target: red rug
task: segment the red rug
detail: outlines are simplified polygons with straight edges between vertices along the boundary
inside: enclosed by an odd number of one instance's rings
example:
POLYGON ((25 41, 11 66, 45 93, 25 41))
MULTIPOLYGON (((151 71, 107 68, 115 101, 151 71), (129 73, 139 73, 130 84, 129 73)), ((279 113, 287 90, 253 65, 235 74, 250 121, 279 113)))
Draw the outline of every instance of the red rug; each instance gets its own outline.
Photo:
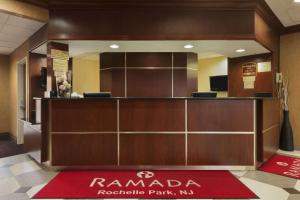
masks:
POLYGON ((40 191, 33 198, 110 198, 174 198, 233 198, 241 199, 252 198, 258 197, 228 171, 62 171, 40 191))
POLYGON ((296 179, 300 179, 300 158, 291 157, 287 156, 279 155, 275 155, 265 163, 260 169, 262 171, 284 176, 296 179))

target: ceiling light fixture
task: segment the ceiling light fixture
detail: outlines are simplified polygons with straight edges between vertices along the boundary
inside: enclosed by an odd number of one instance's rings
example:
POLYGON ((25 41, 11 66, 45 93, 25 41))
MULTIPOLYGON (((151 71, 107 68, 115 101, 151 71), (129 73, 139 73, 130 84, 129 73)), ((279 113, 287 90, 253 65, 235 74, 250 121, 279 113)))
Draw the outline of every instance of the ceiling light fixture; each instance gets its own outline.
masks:
POLYGON ((185 49, 190 49, 194 47, 192 44, 187 44, 185 45, 184 46, 185 49))
POLYGON ((110 48, 114 49, 118 49, 119 47, 120 46, 116 44, 112 44, 111 46, 110 44, 110 48))
POLYGON ((237 53, 241 53, 247 51, 244 49, 240 49, 236 50, 237 53))
POLYGON ((294 0, 295 3, 300 3, 300 0, 294 0))

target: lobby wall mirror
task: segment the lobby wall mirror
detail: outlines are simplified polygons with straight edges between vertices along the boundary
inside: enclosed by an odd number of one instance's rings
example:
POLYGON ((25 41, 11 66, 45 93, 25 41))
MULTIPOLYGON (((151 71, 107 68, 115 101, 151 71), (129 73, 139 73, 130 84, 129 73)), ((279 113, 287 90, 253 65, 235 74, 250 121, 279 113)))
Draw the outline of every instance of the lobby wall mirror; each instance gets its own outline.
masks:
MULTIPOLYGON (((191 96, 191 92, 216 92, 218 97, 232 97, 255 96, 261 93, 273 94, 274 74, 274 70, 271 62, 272 58, 272 53, 257 42, 253 40, 207 40, 185 41, 111 41, 87 40, 62 40, 58 41, 49 41, 33 50, 30 55, 38 55, 45 60, 47 57, 47 44, 49 58, 49 44, 63 44, 59 46, 66 50, 69 57, 68 66, 68 70, 72 71, 72 92, 81 95, 85 92, 112 92, 112 96, 125 97, 184 97, 191 96)), ((47 83, 47 90, 51 90, 50 84, 47 83)), ((47 64, 49 69, 49 59, 47 64)), ((48 71, 48 76, 52 73, 48 71)))

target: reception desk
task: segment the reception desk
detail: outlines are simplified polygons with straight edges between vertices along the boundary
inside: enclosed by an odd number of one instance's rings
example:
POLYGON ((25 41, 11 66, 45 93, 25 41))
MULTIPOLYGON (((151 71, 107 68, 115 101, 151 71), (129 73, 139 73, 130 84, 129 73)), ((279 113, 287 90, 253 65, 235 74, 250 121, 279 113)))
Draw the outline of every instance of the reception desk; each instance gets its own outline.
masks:
POLYGON ((54 99, 42 99, 42 161, 50 161, 51 166, 65 166, 69 167, 86 166, 93 168, 133 168, 186 169, 255 169, 258 163, 263 161, 265 155, 271 155, 278 144, 274 139, 279 132, 279 108, 277 100, 271 99, 239 98, 213 98, 209 99, 193 98, 106 98, 84 99, 54 99), (264 129, 273 136, 263 137, 264 129), (268 145, 269 154, 265 153, 264 143, 268 145), (271 137, 271 142, 263 140, 271 137), (268 123, 263 122, 268 119, 268 123))

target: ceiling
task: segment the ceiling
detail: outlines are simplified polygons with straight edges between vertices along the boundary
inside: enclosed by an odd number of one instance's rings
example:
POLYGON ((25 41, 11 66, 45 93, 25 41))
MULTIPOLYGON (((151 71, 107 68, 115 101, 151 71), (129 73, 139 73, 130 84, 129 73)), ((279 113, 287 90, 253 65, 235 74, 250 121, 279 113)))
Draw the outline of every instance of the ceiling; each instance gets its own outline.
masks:
POLYGON ((40 22, 33 20, 21 17, 6 13, 2 12, 0 12, 0 54, 2 54, 7 55, 11 53, 19 46, 24 42, 34 33, 42 27, 45 24, 40 22))
MULTIPOLYGON (((251 40, 209 40, 187 41, 120 41, 95 41, 81 40, 73 41, 65 41, 63 42, 69 44, 69 51, 70 57, 86 55, 96 53, 98 54, 102 52, 194 52, 199 54, 199 58, 206 58, 222 56, 231 57, 239 57, 244 56, 264 53, 268 53, 269 51, 261 45, 255 41, 251 40), (187 44, 191 44, 195 47, 189 50, 182 47, 187 44), (112 49, 109 47, 111 44, 115 44, 119 45, 119 49, 112 49), (236 52, 237 49, 244 49, 247 51, 240 53, 236 52)), ((44 44, 33 51, 33 52, 42 54, 46 54, 46 44, 44 44)), ((56 42, 62 42, 61 40, 56 42)))
POLYGON ((285 27, 300 24, 300 3, 295 3, 294 0, 265 0, 266 2, 285 27))

